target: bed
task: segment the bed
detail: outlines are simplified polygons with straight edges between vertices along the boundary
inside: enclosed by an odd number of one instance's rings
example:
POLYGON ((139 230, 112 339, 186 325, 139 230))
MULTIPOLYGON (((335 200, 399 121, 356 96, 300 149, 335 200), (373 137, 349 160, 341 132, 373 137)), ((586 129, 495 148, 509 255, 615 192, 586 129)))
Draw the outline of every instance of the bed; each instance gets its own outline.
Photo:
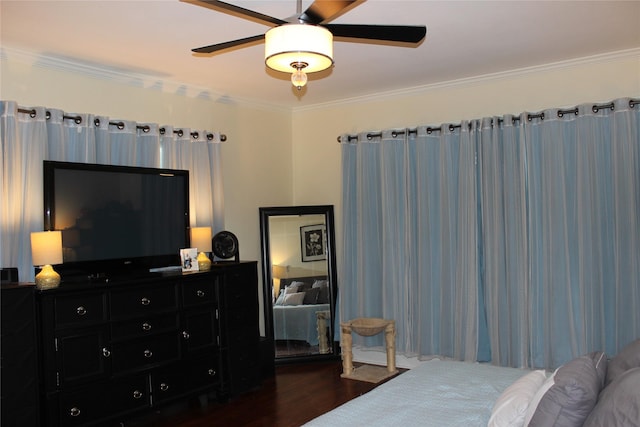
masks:
POLYGON ((427 361, 383 384, 371 391, 307 423, 304 427, 345 426, 438 426, 461 426, 518 427, 523 426, 540 427, 544 426, 581 427, 640 426, 640 339, 630 344, 610 361, 603 352, 594 352, 578 357, 552 372, 499 367, 486 364, 437 360, 427 361))
POLYGON ((324 313, 327 317, 330 310, 327 276, 310 276, 294 278, 281 279, 280 286, 280 293, 273 307, 274 340, 287 340, 304 341, 312 346, 319 345, 318 328, 318 313, 324 313))

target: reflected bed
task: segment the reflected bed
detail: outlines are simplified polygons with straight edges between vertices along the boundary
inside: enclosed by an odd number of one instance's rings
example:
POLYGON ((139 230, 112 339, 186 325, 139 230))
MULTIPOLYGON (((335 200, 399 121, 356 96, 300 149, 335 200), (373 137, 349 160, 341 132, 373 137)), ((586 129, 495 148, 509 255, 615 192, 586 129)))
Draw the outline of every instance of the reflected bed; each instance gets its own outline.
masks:
POLYGON ((280 286, 281 291, 273 307, 274 340, 289 340, 304 341, 314 347, 319 344, 318 323, 318 313, 323 313, 328 320, 330 307, 329 300, 329 294, 326 276, 312 276, 295 278, 281 279, 280 286))

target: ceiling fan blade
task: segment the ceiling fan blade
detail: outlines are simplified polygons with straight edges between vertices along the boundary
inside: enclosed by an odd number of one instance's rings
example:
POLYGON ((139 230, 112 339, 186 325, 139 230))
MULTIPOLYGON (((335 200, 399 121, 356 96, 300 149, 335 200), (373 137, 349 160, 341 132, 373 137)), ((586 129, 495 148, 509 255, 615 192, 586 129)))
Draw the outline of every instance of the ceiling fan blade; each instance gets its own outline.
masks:
POLYGON ((336 37, 354 38, 385 41, 412 43, 416 44, 422 41, 426 34, 426 26, 411 26, 389 25, 360 25, 338 24, 323 24, 322 26, 328 29, 336 37))
POLYGON ((193 53, 212 53, 231 48, 241 46, 245 44, 249 44, 255 42, 264 40, 264 34, 249 37, 226 42, 192 49, 193 53))
POLYGON ((235 5, 220 1, 214 0, 182 0, 200 6, 210 7, 231 13, 248 19, 260 21, 269 26, 286 24, 287 21, 247 9, 235 5))
POLYGON ((315 0, 303 14, 299 16, 299 19, 307 23, 316 24, 329 21, 342 12, 343 10, 359 0, 315 0))

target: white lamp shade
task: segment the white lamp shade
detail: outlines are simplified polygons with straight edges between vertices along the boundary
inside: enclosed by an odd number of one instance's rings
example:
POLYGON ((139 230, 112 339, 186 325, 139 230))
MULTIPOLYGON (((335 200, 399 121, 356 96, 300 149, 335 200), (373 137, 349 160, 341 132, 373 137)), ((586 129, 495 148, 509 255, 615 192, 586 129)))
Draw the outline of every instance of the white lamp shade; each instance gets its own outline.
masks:
POLYGON ((277 265, 273 265, 272 268, 272 274, 273 278, 277 279, 286 278, 287 276, 287 267, 285 266, 277 265))
POLYGON ((324 27, 306 24, 285 24, 268 30, 265 35, 265 62, 268 67, 277 71, 286 72, 294 72, 295 68, 290 64, 303 63, 307 64, 304 70, 305 74, 325 70, 333 65, 333 34, 324 27))
POLYGON ((41 266, 49 264, 60 264, 63 262, 62 239, 61 231, 45 231, 41 232, 31 232, 31 242, 33 265, 36 266, 41 266))
POLYGON ((212 248, 212 232, 211 227, 192 227, 191 230, 191 246, 196 248, 200 252, 211 252, 212 248))

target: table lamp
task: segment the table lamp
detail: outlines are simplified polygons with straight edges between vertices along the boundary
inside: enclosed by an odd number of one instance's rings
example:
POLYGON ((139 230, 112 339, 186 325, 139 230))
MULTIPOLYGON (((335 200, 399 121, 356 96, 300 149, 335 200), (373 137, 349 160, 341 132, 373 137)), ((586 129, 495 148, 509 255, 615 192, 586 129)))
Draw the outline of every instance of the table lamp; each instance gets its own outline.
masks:
POLYGON ((31 243, 33 266, 41 266, 41 270, 35 277, 35 282, 38 289, 50 289, 58 286, 61 279, 59 274, 53 270, 52 264, 60 264, 63 262, 62 243, 62 238, 61 231, 45 231, 41 232, 31 232, 31 243))
POLYGON ((211 267, 211 260, 205 252, 211 252, 212 248, 212 232, 211 227, 193 227, 191 230, 191 246, 196 248, 199 252, 197 257, 198 265, 200 271, 208 271, 211 267))

